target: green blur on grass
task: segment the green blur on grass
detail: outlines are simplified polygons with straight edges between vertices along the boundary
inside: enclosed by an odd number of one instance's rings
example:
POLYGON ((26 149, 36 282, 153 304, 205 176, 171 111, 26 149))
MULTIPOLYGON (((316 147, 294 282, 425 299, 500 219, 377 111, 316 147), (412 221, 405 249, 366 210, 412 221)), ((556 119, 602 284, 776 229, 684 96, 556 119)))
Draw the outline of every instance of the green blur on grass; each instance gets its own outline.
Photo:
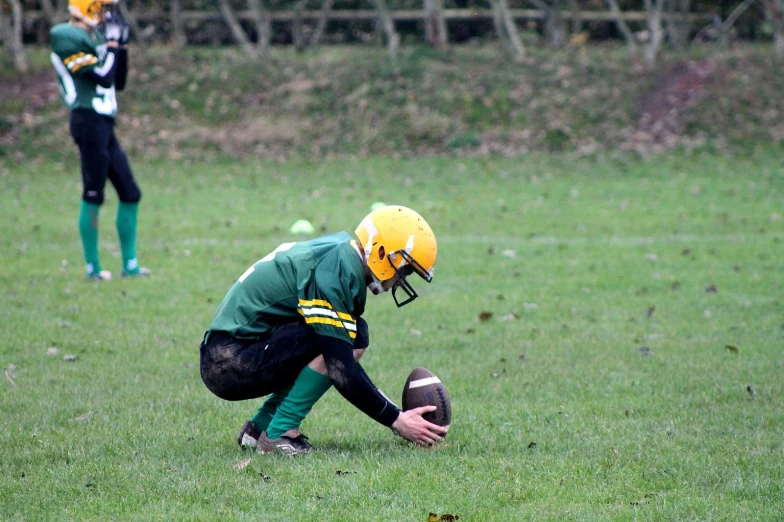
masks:
MULTIPOLYGON (((148 280, 85 283, 76 223, 80 187, 76 164, 48 163, 0 169, 0 282, 0 366, 0 520, 104 520, 427 521, 429 512, 467 522, 525 520, 781 520, 784 485, 784 304, 784 172, 777 149, 745 157, 700 155, 659 157, 647 160, 531 156, 514 159, 374 159, 311 163, 145 163, 138 157, 134 165, 145 195, 140 212, 139 257, 155 274, 148 280), (366 317, 371 326, 371 347, 362 363, 378 386, 397 399, 409 370, 422 364, 440 376, 451 394, 454 421, 446 443, 435 449, 414 449, 360 413, 331 389, 302 426, 319 451, 301 459, 248 454, 236 447, 236 432, 258 403, 226 403, 212 396, 199 380, 198 343, 221 298, 246 267, 292 236, 287 231, 297 219, 307 219, 325 233, 353 229, 375 201, 409 205, 425 215, 440 240, 434 283, 414 282, 421 299, 397 310, 390 296, 370 297, 366 317)), ((117 197, 109 189, 102 215, 101 244, 104 268, 119 271, 119 248, 113 223, 117 197)))

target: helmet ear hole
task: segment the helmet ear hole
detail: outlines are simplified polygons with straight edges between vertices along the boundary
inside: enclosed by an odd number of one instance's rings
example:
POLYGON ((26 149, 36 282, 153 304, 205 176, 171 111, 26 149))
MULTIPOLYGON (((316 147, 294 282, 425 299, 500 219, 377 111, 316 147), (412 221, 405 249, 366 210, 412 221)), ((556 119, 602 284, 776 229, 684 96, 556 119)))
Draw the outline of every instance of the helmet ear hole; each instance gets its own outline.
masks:
POLYGON ((383 260, 385 257, 385 250, 384 246, 380 246, 378 250, 378 256, 379 260, 383 260))

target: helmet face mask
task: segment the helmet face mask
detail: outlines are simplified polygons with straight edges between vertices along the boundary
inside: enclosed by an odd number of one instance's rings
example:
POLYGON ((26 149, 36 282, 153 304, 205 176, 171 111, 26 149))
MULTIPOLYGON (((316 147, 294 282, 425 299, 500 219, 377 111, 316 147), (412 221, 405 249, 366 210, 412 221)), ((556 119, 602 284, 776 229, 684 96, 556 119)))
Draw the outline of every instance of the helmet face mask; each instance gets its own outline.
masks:
POLYGON ((392 294, 397 307, 401 307, 411 302, 419 296, 407 279, 408 276, 415 273, 424 279, 429 283, 432 281, 432 273, 428 273, 419 263, 404 250, 389 254, 390 262, 398 276, 392 288, 392 294), (394 267, 393 260, 396 254, 401 255, 406 262, 398 267, 394 267), (407 298, 402 301, 396 296, 398 289, 401 289, 406 294, 407 298))
POLYGON ((415 272, 426 281, 431 283, 437 252, 437 246, 434 234, 429 226, 419 214, 408 208, 400 206, 387 206, 374 211, 364 218, 355 232, 365 250, 365 260, 374 280, 371 284, 371 289, 391 288, 383 282, 390 281, 393 298, 399 308, 419 297, 406 277, 415 272), (407 296, 399 299, 397 295, 399 289, 407 296))

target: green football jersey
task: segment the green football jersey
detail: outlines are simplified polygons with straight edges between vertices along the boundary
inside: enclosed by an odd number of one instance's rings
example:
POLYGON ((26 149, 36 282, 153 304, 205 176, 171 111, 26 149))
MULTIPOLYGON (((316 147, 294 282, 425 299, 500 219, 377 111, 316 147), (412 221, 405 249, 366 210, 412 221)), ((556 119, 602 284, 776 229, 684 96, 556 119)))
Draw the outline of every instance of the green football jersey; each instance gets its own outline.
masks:
POLYGON ((302 319, 320 335, 325 335, 344 340, 352 344, 356 334, 356 320, 364 311, 367 295, 363 263, 356 248, 357 243, 349 233, 343 232, 308 241, 285 243, 247 269, 233 285, 221 303, 208 331, 225 331, 238 338, 255 339, 270 333, 276 326, 302 319))
POLYGON ((82 108, 91 109, 100 114, 112 117, 116 116, 117 106, 115 87, 101 87, 86 73, 93 72, 100 74, 103 70, 111 68, 115 58, 113 53, 108 52, 105 37, 98 31, 89 32, 77 26, 67 23, 54 25, 50 32, 50 42, 51 50, 50 57, 58 77, 60 94, 67 107, 71 109, 82 108))

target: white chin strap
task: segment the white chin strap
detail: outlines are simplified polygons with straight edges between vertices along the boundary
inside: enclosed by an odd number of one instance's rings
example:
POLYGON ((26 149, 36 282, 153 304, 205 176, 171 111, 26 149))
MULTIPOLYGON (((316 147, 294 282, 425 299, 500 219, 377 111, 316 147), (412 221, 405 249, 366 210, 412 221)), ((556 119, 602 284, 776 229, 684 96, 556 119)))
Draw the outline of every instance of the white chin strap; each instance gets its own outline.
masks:
POLYGON ((372 272, 371 273, 373 281, 368 284, 368 287, 374 295, 377 295, 389 291, 383 287, 382 284, 372 272))

